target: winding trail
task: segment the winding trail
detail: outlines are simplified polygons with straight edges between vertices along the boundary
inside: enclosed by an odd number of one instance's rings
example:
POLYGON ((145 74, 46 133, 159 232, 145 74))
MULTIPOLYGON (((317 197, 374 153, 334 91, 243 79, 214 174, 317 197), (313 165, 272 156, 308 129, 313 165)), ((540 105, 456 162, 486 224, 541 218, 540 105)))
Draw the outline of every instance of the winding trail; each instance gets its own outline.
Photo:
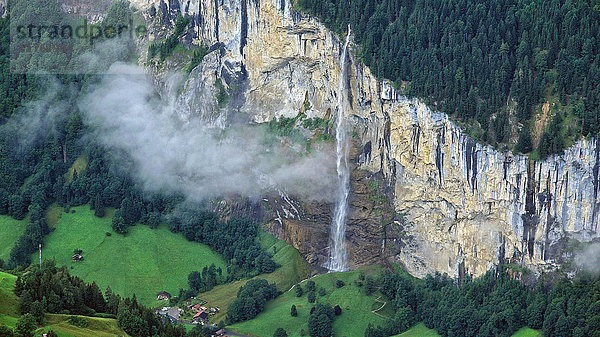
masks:
POLYGON ((374 302, 381 303, 382 303, 381 307, 380 307, 377 309, 371 310, 372 313, 381 317, 385 319, 390 319, 390 317, 383 315, 377 312, 383 309, 387 303, 388 302, 384 301, 381 300, 383 295, 381 294, 380 293, 378 297, 374 299, 374 302))
POLYGON ((311 279, 316 277, 320 275, 322 275, 322 273, 318 273, 314 275, 305 279, 300 281, 293 285, 292 286, 287 292, 288 292, 294 289, 295 285, 303 283, 303 282, 311 279))

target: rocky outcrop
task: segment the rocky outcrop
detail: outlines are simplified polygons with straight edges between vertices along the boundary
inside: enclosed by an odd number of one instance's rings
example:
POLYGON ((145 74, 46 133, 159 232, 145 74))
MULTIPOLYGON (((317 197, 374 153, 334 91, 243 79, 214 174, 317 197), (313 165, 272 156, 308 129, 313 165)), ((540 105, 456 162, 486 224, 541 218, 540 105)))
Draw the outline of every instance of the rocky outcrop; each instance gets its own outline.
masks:
MULTIPOLYGON (((338 95, 347 95, 353 113, 347 117, 355 124, 351 205, 347 236, 351 267, 386 260, 402 263, 408 271, 420 277, 435 270, 457 276, 467 273, 480 275, 499 262, 517 263, 539 270, 555 267, 568 240, 589 241, 598 238, 600 148, 596 140, 582 140, 563 154, 540 162, 498 151, 475 142, 450 121, 447 115, 433 111, 420 101, 401 96, 389 83, 376 79, 365 66, 352 57, 348 65, 348 91, 338 92, 342 41, 316 21, 293 10, 289 0, 131 0, 135 4, 144 9, 148 20, 159 20, 167 25, 178 12, 192 16, 194 25, 185 38, 191 42, 219 46, 187 80, 184 97, 189 97, 189 109, 218 119, 222 112, 215 106, 201 107, 193 99, 206 94, 205 83, 215 83, 211 76, 221 76, 228 88, 234 87, 225 74, 243 84, 236 110, 249 116, 249 121, 257 123, 268 121, 277 116, 295 116, 307 99, 310 104, 307 116, 327 117, 337 107, 338 95)), ((265 219, 270 221, 271 230, 295 246, 311 262, 317 265, 325 262, 332 205, 295 201, 290 197, 281 195, 265 199, 265 219)))
POLYGON ((0 16, 1 18, 5 18, 7 14, 7 4, 6 0, 0 0, 0 16))
POLYGON ((94 24, 98 23, 103 20, 112 1, 108 0, 60 0, 61 8, 65 13, 67 13, 86 18, 89 24, 94 24))

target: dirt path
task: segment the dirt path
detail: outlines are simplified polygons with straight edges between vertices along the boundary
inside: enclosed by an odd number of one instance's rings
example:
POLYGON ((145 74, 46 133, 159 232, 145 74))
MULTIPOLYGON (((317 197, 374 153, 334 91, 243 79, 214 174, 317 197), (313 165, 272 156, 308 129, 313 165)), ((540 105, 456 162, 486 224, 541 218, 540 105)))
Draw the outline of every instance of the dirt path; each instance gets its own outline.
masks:
POLYGON ((300 281, 293 285, 287 292, 288 292, 294 289, 294 288, 296 284, 300 284, 305 281, 309 280, 323 274, 320 273, 318 273, 315 275, 300 281))
POLYGON ((383 315, 377 312, 383 309, 387 303, 386 301, 382 301, 382 294, 381 294, 376 298, 375 297, 374 302, 378 303, 382 303, 382 305, 377 309, 370 311, 374 314, 386 319, 390 319, 390 317, 383 315))

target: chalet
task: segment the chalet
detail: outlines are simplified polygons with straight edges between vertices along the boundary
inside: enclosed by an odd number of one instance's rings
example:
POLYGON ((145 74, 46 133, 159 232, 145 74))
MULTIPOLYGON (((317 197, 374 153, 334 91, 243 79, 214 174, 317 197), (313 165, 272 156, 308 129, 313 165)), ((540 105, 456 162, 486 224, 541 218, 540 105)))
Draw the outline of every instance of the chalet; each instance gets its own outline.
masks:
POLYGON ((171 296, 168 292, 162 291, 157 294, 157 300, 169 300, 171 296))
POLYGON ((72 261, 75 262, 77 262, 83 260, 83 257, 79 254, 74 254, 72 257, 72 261))
POLYGON ((207 311, 201 310, 195 314, 193 318, 203 323, 204 324, 208 322, 209 317, 208 313, 205 312, 207 311))

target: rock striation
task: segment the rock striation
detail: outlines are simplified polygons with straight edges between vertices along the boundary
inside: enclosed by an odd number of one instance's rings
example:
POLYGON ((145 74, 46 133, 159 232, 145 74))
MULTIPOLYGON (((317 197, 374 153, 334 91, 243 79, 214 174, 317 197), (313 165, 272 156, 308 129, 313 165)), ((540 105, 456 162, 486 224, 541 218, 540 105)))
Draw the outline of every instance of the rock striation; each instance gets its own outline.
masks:
MULTIPOLYGON (((352 177, 347 239, 351 268, 374 262, 391 261, 403 264, 408 271, 417 276, 437 271, 459 277, 467 274, 480 275, 500 261, 528 266, 538 271, 556 268, 572 241, 588 242, 599 239, 599 218, 600 144, 594 139, 582 140, 561 154, 542 161, 535 161, 476 143, 444 114, 430 109, 421 101, 404 97, 388 82, 379 80, 352 55, 348 70, 347 90, 339 93, 340 57, 343 41, 317 21, 294 10, 288 0, 130 0, 143 11, 148 20, 170 26, 178 13, 192 16, 193 26, 185 37, 189 43, 212 46, 213 51, 188 79, 182 96, 187 108, 218 120, 222 114, 217 106, 202 105, 203 99, 195 99, 205 95, 218 77, 223 78, 226 88, 241 88, 235 109, 249 116, 248 122, 262 123, 279 116, 294 117, 308 100, 311 107, 304 112, 310 117, 328 118, 337 107, 339 95, 346 95, 351 106, 349 118, 353 125, 352 177)), ((281 195, 264 199, 264 216, 273 232, 295 246, 312 264, 321 265, 327 255, 327 235, 333 209, 331 204, 304 201, 281 195)))

